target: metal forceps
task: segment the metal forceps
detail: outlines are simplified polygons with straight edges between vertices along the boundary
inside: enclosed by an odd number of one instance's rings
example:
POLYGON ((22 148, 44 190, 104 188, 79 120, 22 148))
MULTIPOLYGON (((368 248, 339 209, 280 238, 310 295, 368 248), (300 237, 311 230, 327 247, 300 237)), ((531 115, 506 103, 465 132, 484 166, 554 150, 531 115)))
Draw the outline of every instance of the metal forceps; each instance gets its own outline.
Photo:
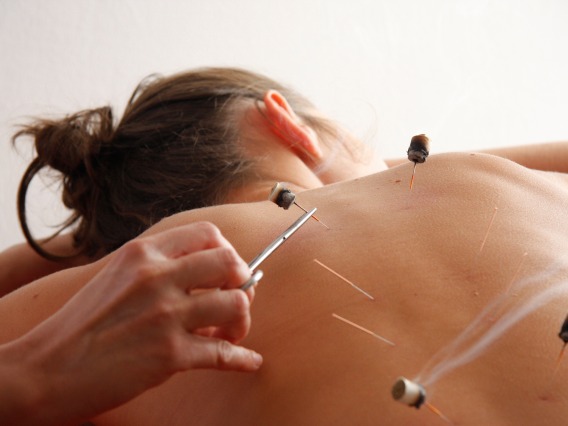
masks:
POLYGON ((272 242, 248 264, 249 268, 254 272, 252 276, 246 283, 241 286, 241 290, 246 290, 257 283, 262 277, 264 273, 260 270, 255 272, 253 271, 279 247, 294 233, 312 217, 317 210, 317 208, 313 208, 313 209, 305 213, 298 219, 287 229, 272 242))

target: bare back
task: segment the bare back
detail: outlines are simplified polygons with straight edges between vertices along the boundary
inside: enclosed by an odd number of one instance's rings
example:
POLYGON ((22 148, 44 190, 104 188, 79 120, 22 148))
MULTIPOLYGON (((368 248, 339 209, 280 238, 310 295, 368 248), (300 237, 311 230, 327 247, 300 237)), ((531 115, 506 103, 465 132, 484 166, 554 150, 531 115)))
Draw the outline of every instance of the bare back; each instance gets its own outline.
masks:
MULTIPOLYGON (((433 155, 426 163, 418 166, 413 191, 407 187, 412 167, 410 163, 375 175, 298 194, 298 201, 304 208, 318 207, 317 216, 332 229, 311 220, 260 267, 266 274, 258 287, 252 313, 253 327, 244 344, 263 354, 265 362, 258 374, 194 371, 178 375, 126 405, 95 419, 96 425, 147 424, 251 425, 445 424, 443 419, 425 408, 415 410, 394 401, 389 391, 399 375, 424 381, 428 400, 455 425, 503 425, 564 424, 568 414, 568 390, 561 385, 568 371, 568 359, 560 365, 555 380, 551 380, 562 343, 557 335, 568 308, 568 181, 564 175, 535 172, 494 156, 466 154, 433 155), (467 339, 445 358, 434 357, 441 349, 448 348, 462 333, 467 339), (374 301, 322 266, 326 265, 374 297, 374 301), (363 331, 337 317, 359 324, 395 345, 363 331), (488 306, 493 306, 467 334, 463 333, 488 306)), ((179 214, 156 225, 157 230, 196 220, 209 220, 218 225, 246 261, 251 259, 303 212, 293 206, 287 212, 268 202, 222 206, 179 214)), ((0 316, 17 304, 34 305, 33 294, 53 285, 50 277, 0 303, 0 316)), ((42 305, 45 312, 57 307, 57 294, 52 305, 42 305)), ((30 326, 15 324, 13 334, 30 326)), ((60 277, 65 289, 68 281, 64 272, 60 277)))

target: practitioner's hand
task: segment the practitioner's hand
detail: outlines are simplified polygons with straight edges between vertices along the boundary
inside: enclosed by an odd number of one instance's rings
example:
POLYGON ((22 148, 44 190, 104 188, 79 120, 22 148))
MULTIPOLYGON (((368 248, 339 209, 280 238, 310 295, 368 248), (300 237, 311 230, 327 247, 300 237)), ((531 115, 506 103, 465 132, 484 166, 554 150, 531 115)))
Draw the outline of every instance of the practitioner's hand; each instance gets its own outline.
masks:
POLYGON ((41 399, 37 408, 45 416, 40 424, 48 424, 51 420, 61 423, 58 401, 63 401, 70 420, 83 419, 114 407, 163 382, 176 372, 197 368, 251 371, 259 368, 262 358, 254 352, 234 344, 247 335, 250 325, 250 304, 253 294, 250 290, 246 293, 238 289, 250 276, 250 269, 214 226, 208 223, 198 223, 130 242, 117 251, 104 269, 100 272, 58 312, 15 343, 24 344, 32 362, 21 362, 27 371, 22 375, 34 381, 41 399), (194 290, 216 288, 220 290, 194 290))

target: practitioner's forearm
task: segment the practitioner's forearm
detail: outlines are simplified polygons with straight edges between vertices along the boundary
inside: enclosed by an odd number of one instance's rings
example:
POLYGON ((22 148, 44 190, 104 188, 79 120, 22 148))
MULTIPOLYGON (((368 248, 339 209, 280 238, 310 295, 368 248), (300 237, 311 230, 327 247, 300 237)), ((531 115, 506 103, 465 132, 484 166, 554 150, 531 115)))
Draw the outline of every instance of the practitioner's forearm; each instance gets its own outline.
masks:
MULTIPOLYGON (((41 387, 47 382, 34 374, 37 370, 32 363, 22 357, 22 353, 26 353, 31 348, 21 347, 26 345, 24 340, 20 339, 0 346, 0 425, 33 425, 40 424, 44 425, 55 424, 47 422, 44 416, 48 408, 50 411, 58 409, 54 405, 48 403, 48 390, 41 387)), ((58 421, 64 420, 60 415, 58 421)))
MULTIPOLYGON (((65 377, 65 370, 57 371, 49 368, 45 368, 45 364, 50 364, 49 356, 43 356, 52 352, 43 348, 49 348, 50 344, 36 335, 30 333, 16 340, 0 346, 0 425, 33 426, 37 425, 48 426, 75 425, 87 420, 92 411, 90 399, 95 396, 87 389, 82 392, 69 392, 65 385, 65 380, 60 379, 65 377)), ((61 360, 65 359, 65 353, 54 354, 61 360)), ((80 384, 81 380, 80 375, 75 378, 80 384)))

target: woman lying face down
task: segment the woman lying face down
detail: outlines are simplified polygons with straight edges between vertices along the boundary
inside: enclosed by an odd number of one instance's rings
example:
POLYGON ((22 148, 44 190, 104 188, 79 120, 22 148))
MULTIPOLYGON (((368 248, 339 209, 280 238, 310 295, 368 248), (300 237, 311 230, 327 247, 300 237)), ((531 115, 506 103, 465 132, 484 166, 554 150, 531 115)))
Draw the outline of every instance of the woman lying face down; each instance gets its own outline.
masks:
MULTIPOLYGON (((311 220, 263 264, 264 278, 258 287, 252 312, 253 326, 245 345, 264 355, 264 366, 254 375, 199 371, 180 374, 122 407, 92 420, 97 424, 159 424, 186 424, 189 419, 201 424, 443 424, 445 419, 425 409, 415 410, 393 401, 390 391, 398 376, 425 378, 427 399, 454 424, 562 424, 566 416, 566 393, 560 380, 552 380, 556 359, 562 343, 556 336, 566 313, 561 299, 568 281, 566 244, 568 227, 562 226, 568 202, 568 182, 564 174, 535 171, 494 156, 475 154, 432 155, 421 167, 411 192, 408 187, 412 162, 363 177, 367 172, 354 156, 337 154, 336 145, 323 143, 323 134, 299 116, 285 94, 268 89, 259 103, 252 102, 240 110, 238 141, 244 156, 254 162, 250 177, 229 188, 222 198, 226 205, 185 211, 153 225, 148 234, 205 219, 215 223, 244 259, 251 259, 302 213, 296 209, 284 210, 265 200, 275 181, 286 181, 303 207, 318 207, 317 216, 330 227, 329 231, 311 220), (493 306, 466 336, 468 344, 445 358, 434 357, 441 349, 448 348, 487 306, 493 306), (321 266, 326 265, 373 296, 373 301, 321 266), (340 316, 389 340, 394 346, 339 320, 340 316), (470 357, 467 347, 479 348, 470 357), (464 353, 469 362, 458 363, 464 353)), ((2 339, 13 338, 58 308, 107 258, 87 267, 61 272, 36 282, 0 301, 0 315, 5 317, 26 305, 30 313, 18 316, 12 328, 2 332, 2 339)), ((559 364, 558 378, 564 373, 563 364, 559 364)))
MULTIPOLYGON (((317 215, 330 229, 310 220, 263 264, 264 278, 257 287, 250 334, 242 344, 262 354, 265 362, 259 371, 250 375, 202 371, 184 372, 117 409, 92 420, 97 424, 172 424, 187 424, 187 418, 200 424, 445 424, 443 419, 423 407, 418 410, 393 401, 390 391, 398 376, 425 378, 426 400, 455 424, 562 424, 567 414, 566 390, 561 379, 567 365, 560 362, 556 380, 552 379, 562 341, 556 336, 567 311, 564 301, 568 277, 566 245, 567 227, 561 226, 568 202, 566 176, 532 171, 509 161, 488 155, 444 154, 431 156, 423 166, 411 192, 407 185, 411 163, 362 178, 297 193, 297 200, 303 207, 318 207, 317 215), (446 359, 434 356, 442 349, 449 348, 488 306, 493 306, 467 335, 466 344, 446 359), (372 300, 321 266, 321 262, 371 295, 372 300), (449 370, 433 376, 426 366, 439 359, 449 370), (339 316, 391 341, 394 346, 340 320, 339 316), (465 355, 471 360, 451 367, 465 355), (470 357, 469 347, 478 348, 470 357)), ((147 231, 151 233, 205 219, 216 223, 246 261, 251 259, 301 214, 297 209, 283 210, 268 201, 217 206, 184 212, 164 220, 147 231)), ((12 324, 11 329, 2 331, 2 339, 11 339, 57 309, 66 295, 73 293, 107 258, 91 265, 59 272, 29 285, 0 300, 0 317, 12 324), (24 308, 28 310, 25 315, 8 315, 24 308)))

